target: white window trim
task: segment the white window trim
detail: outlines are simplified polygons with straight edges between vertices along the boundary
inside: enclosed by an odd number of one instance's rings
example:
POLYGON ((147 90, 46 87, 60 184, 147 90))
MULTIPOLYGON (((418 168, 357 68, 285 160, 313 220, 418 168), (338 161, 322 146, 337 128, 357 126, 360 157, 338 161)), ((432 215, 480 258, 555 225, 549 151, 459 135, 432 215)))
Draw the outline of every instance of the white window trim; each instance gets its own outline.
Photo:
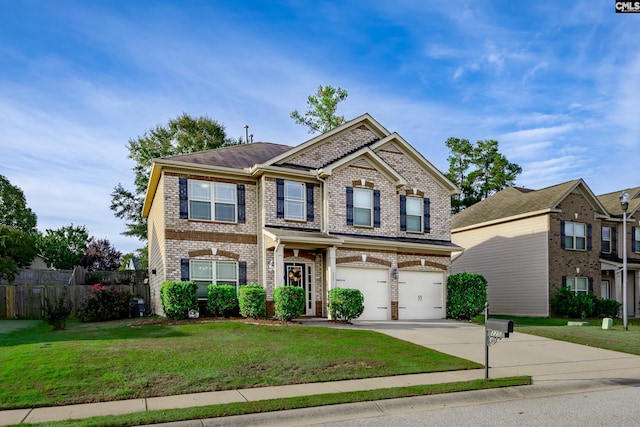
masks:
POLYGON ((570 221, 566 221, 564 225, 565 227, 564 233, 564 237, 572 237, 572 247, 567 246, 565 241, 565 250, 587 251, 587 243, 588 225, 585 223, 576 222, 570 221), (576 230, 575 225, 580 225, 584 226, 584 236, 576 236, 575 230, 576 230), (582 249, 577 248, 577 244, 576 243, 578 238, 584 238, 584 248, 582 249), (570 235, 566 233, 566 228, 567 224, 573 224, 574 226, 573 228, 574 232, 570 235))
POLYGON ((640 227, 635 227, 637 228, 633 229, 635 232, 635 236, 632 232, 631 241, 631 251, 634 253, 640 253, 640 252, 633 250, 640 247, 640 227))
POLYGON ((606 251, 601 252, 604 253, 608 254, 612 253, 612 235, 613 231, 612 227, 608 226, 602 226, 601 229, 601 238, 602 242, 609 242, 609 249, 610 250, 606 251), (604 238, 604 232, 603 232, 605 228, 609 230, 609 238, 607 239, 604 238))
POLYGON ((291 181, 284 181, 284 219, 288 220, 301 221, 306 221, 306 188, 305 183, 301 182, 291 181), (287 185, 295 185, 301 187, 302 200, 290 199, 287 198, 287 185), (295 217, 290 215, 288 211, 288 203, 298 204, 302 204, 302 213, 301 217, 295 217))
MULTIPOLYGON (((199 284, 206 284, 207 286, 210 284, 217 284, 219 280, 216 276, 217 268, 217 263, 231 263, 235 264, 235 281, 236 291, 239 287, 239 263, 235 261, 215 261, 211 260, 191 259, 189 262, 189 279, 199 284), (199 263, 203 263, 205 262, 210 264, 211 277, 206 279, 196 278, 193 277, 193 262, 199 263)), ((232 282, 227 280, 223 280, 226 282, 232 282)), ((204 298, 203 296, 198 298, 204 298)))
POLYGON ((373 227, 374 202, 373 197, 373 190, 366 188, 357 188, 357 187, 353 189, 353 225, 359 227, 373 227), (356 209, 369 209, 369 224, 358 224, 356 221, 356 209), (356 204, 356 192, 366 192, 365 191, 369 194, 369 206, 360 206, 356 204))
POLYGON ((236 185, 231 183, 226 183, 214 182, 199 180, 189 180, 191 182, 209 185, 210 189, 209 193, 211 198, 207 199, 192 196, 191 191, 188 192, 188 202, 189 206, 188 213, 189 219, 197 221, 205 221, 227 223, 238 223, 238 205, 236 185), (234 208, 234 219, 230 221, 223 220, 215 218, 215 204, 224 204, 229 205, 233 204, 234 208), (204 202, 209 203, 209 219, 196 218, 192 218, 191 201, 204 202), (220 201, 216 200, 216 185, 233 187, 234 200, 233 203, 226 201, 220 201))
POLYGON ((575 295, 578 295, 579 293, 587 295, 589 294, 589 281, 587 277, 566 277, 566 287, 571 289, 573 291, 575 295), (579 280, 583 280, 585 281, 586 289, 585 291, 579 291, 577 287, 578 281, 579 280), (570 285, 570 281, 572 282, 570 285))
POLYGON ((424 203, 423 198, 416 197, 407 195, 406 200, 405 212, 406 231, 410 233, 423 233, 424 227, 423 221, 424 219, 424 213, 423 209, 424 207, 424 203), (418 201, 418 204, 420 212, 419 215, 409 214, 409 200, 414 200, 418 201), (420 225, 418 230, 409 230, 409 222, 408 220, 410 216, 414 217, 418 216, 420 225))

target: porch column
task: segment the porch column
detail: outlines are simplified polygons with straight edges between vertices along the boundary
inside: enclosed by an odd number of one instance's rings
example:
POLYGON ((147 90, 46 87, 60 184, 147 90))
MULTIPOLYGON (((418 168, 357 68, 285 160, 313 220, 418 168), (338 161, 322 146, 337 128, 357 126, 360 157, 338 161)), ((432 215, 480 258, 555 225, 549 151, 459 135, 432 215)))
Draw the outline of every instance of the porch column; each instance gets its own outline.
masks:
POLYGON ((615 300, 619 302, 621 304, 620 309, 620 315, 622 315, 622 310, 623 310, 622 306, 623 302, 622 277, 622 269, 617 269, 616 271, 615 269, 614 279, 615 283, 614 284, 615 300))
POLYGON ((285 286, 284 279, 284 244, 278 244, 274 253, 274 270, 275 278, 274 283, 275 287, 285 286))
MULTIPOLYGON (((326 263, 326 275, 327 297, 327 303, 328 301, 328 291, 336 287, 336 247, 329 247, 326 252, 327 256, 326 263)), ((329 320, 333 320, 329 311, 327 309, 327 316, 329 320)))

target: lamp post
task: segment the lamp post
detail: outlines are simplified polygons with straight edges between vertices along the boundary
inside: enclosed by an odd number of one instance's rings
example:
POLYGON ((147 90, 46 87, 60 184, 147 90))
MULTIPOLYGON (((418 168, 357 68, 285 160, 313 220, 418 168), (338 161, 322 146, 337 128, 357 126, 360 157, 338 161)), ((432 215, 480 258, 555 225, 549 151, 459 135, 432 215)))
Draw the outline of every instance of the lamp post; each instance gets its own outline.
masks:
POLYGON ((620 194, 619 198, 622 210, 623 210, 623 272, 622 270, 623 278, 622 282, 623 290, 623 325, 625 330, 628 330, 628 323, 627 300, 627 246, 626 223, 626 219, 627 211, 629 203, 629 195, 625 190, 620 194))

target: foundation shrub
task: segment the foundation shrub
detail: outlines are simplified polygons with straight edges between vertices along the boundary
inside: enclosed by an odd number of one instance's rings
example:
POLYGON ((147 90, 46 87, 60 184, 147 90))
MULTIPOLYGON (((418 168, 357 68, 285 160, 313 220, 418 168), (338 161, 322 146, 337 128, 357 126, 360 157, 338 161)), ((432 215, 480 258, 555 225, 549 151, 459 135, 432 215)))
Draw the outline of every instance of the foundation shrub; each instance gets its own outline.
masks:
POLYGON ((301 316, 305 311, 305 296, 303 288, 296 286, 286 286, 282 287, 274 288, 274 302, 275 314, 278 319, 284 321, 289 321, 294 318, 301 316))
POLYGON ((160 292, 161 303, 166 316, 173 319, 187 319, 190 310, 198 310, 198 297, 197 295, 198 287, 196 283, 192 281, 167 281, 162 284, 160 292))
POLYGON ((239 305, 236 287, 232 285, 222 285, 210 284, 207 289, 207 308, 213 316, 220 317, 231 317, 239 315, 239 305))
POLYGON ((364 311, 364 297, 361 291, 357 289, 339 288, 334 288, 329 291, 328 309, 333 319, 347 323, 354 319, 358 318, 364 311))
POLYGON ((240 314, 245 317, 257 318, 266 316, 266 292, 264 288, 257 284, 250 284, 239 287, 238 299, 240 314))
POLYGON ((487 299, 487 282, 483 275, 463 272, 449 276, 447 282, 447 318, 459 320, 469 320, 476 316, 484 310, 487 299))

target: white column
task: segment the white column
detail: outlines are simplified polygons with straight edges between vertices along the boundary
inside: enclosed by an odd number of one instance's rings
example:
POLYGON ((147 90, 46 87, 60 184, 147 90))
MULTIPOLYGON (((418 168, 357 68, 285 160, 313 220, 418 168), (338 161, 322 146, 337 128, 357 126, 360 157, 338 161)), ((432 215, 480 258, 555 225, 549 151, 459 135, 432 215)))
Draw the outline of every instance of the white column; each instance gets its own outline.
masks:
MULTIPOLYGON (((326 274, 325 281, 327 289, 326 293, 328 299, 328 291, 332 289, 336 286, 336 279, 335 275, 336 269, 336 247, 329 247, 326 252, 326 274)), ((330 321, 332 319, 331 315, 327 309, 327 315, 330 321)))
POLYGON ((275 251, 274 256, 274 275, 275 273, 274 287, 279 287, 285 285, 284 278, 284 244, 278 244, 275 251))

